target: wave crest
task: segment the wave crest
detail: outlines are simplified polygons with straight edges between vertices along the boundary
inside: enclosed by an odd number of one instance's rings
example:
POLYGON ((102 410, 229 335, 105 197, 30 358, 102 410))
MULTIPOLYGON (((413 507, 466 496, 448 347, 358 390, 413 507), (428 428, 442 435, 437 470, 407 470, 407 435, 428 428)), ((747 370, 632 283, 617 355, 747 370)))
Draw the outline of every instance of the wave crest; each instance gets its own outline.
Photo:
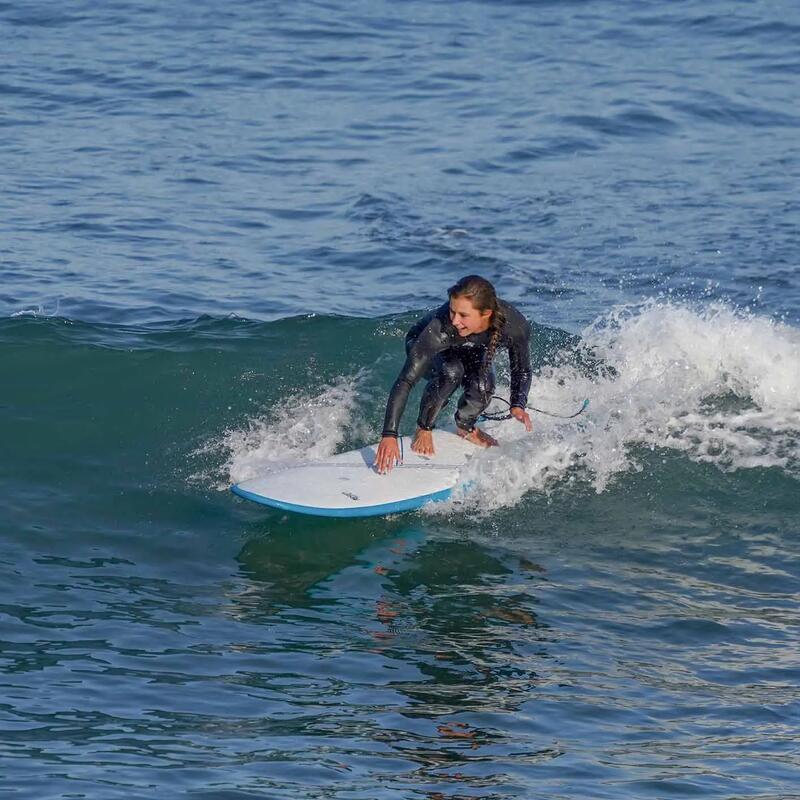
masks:
POLYGON ((699 309, 673 303, 654 301, 618 307, 583 330, 579 349, 561 363, 544 369, 535 382, 530 396, 542 408, 567 409, 590 397, 588 412, 571 424, 536 414, 534 435, 528 437, 515 422, 487 423, 504 445, 470 464, 465 476, 467 488, 434 513, 466 507, 472 510, 490 510, 515 504, 528 490, 550 491, 565 481, 588 482, 596 492, 604 492, 617 475, 642 469, 641 453, 665 449, 680 452, 693 461, 712 464, 725 471, 758 467, 778 469, 800 478, 800 332, 790 326, 718 304, 699 309), (584 365, 590 360, 600 366, 588 375, 584 365))

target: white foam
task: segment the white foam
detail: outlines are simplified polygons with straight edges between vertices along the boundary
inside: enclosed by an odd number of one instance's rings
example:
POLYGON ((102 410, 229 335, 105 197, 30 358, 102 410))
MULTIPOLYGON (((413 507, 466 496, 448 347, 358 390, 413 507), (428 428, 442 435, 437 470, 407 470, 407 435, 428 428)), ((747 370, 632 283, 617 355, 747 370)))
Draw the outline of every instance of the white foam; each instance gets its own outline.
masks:
POLYGON ((34 308, 24 308, 12 313, 11 318, 28 316, 37 318, 39 317, 46 318, 59 316, 60 310, 60 298, 57 298, 55 307, 53 311, 49 311, 41 304, 34 308))
POLYGON ((354 419, 354 411, 359 394, 358 390, 366 375, 362 371, 355 376, 341 377, 315 394, 299 394, 285 397, 279 406, 249 420, 241 427, 227 430, 195 451, 194 456, 216 461, 219 465, 191 476, 192 483, 211 484, 218 490, 226 490, 233 484, 255 477, 267 467, 281 461, 293 461, 324 458, 334 453, 348 435, 374 437, 374 431, 356 429, 364 423, 354 419))
POLYGON ((636 452, 665 448, 680 452, 693 461, 710 463, 725 471, 770 466, 800 478, 800 332, 789 326, 716 304, 700 309, 669 302, 650 301, 641 305, 619 307, 582 331, 582 346, 613 370, 591 378, 572 365, 549 368, 534 379, 530 404, 559 411, 575 409, 586 396, 591 400, 588 411, 572 423, 534 414, 535 432, 530 436, 514 421, 486 425, 504 442, 467 468, 468 489, 447 504, 429 509, 434 513, 450 512, 454 507, 485 511, 515 504, 527 491, 550 491, 565 481, 588 481, 598 493, 604 491, 617 475, 641 469, 636 452))

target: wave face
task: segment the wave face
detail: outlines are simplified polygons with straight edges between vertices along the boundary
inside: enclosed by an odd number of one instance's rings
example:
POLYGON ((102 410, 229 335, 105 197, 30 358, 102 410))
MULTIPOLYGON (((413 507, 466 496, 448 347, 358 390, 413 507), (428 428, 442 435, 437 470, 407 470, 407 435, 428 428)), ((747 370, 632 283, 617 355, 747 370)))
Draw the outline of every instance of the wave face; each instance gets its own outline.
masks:
MULTIPOLYGON (((416 314, 378 319, 307 316, 268 323, 208 317, 165 325, 112 326, 27 316, 0 321, 0 342, 3 346, 5 463, 9 479, 38 483, 37 474, 56 458, 70 458, 76 467, 65 480, 76 479, 81 465, 122 487, 134 474, 147 485, 192 491, 226 490, 231 484, 255 476, 272 462, 322 457, 371 442, 379 437, 386 396, 402 359, 402 337, 416 314)), ((714 483, 734 473, 758 486, 765 479, 796 481, 800 475, 800 335, 796 327, 717 302, 703 305, 653 300, 618 307, 593 321, 578 336, 534 324, 532 355, 536 372, 529 403, 545 412, 570 413, 588 399, 588 410, 571 421, 532 411, 536 430, 529 435, 514 420, 482 423, 501 441, 501 447, 483 453, 466 471, 466 491, 430 511, 437 514, 513 511, 529 497, 582 498, 586 489, 615 500, 634 482, 657 493, 667 489, 662 475, 705 476, 714 483)), ((499 395, 507 394, 508 363, 502 351, 497 361, 499 395)), ((412 432, 421 385, 406 409, 404 430, 412 432)), ((439 417, 442 424, 452 417, 457 393, 439 417)))

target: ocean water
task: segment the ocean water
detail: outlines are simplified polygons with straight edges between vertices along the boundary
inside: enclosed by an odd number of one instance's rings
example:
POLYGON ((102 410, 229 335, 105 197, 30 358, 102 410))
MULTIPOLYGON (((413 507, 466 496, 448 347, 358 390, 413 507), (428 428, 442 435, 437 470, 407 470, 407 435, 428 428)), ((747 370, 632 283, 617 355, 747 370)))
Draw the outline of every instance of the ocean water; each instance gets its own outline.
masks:
MULTIPOLYGON (((728 800, 800 799, 800 128, 800 10, 796 3, 570 1, 209 3, 0 2, 0 499, 0 796, 19 798, 427 800, 716 798, 728 800), (588 413, 568 422, 535 414, 533 435, 511 421, 495 426, 502 445, 469 465, 468 490, 418 513, 354 521, 297 518, 241 501, 226 490, 276 460, 326 455, 376 440, 407 328, 460 276, 477 271, 533 320, 534 405, 563 413, 590 399, 588 413)), ((507 360, 499 357, 500 387, 508 386, 507 360)), ((415 394, 404 423, 413 426, 415 394)))

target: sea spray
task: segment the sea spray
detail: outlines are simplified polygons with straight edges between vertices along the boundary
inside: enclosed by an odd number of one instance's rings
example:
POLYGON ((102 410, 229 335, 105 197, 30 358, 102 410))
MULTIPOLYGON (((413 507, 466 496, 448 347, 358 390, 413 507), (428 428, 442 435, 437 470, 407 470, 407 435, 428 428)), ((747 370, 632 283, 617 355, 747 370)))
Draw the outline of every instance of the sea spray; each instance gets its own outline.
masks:
POLYGON ((504 442, 469 465, 464 474, 466 489, 456 493, 451 503, 429 507, 431 513, 448 513, 455 508, 487 511, 516 504, 529 491, 552 491, 565 482, 580 480, 602 493, 619 474, 641 470, 641 452, 661 448, 680 452, 693 461, 710 463, 725 471, 757 467, 777 469, 800 478, 800 332, 791 327, 717 303, 698 309, 679 304, 651 301, 618 307, 583 330, 581 347, 606 368, 588 374, 569 361, 545 368, 534 381, 531 396, 540 407, 557 409, 574 408, 584 396, 592 399, 586 414, 569 423, 534 414, 535 432, 530 436, 514 421, 485 425, 504 442))
POLYGON ((218 463, 211 471, 199 472, 192 476, 192 482, 213 483, 218 490, 228 489, 231 484, 250 479, 279 462, 292 462, 325 458, 338 450, 347 437, 368 437, 374 434, 354 413, 367 372, 361 369, 355 376, 341 376, 315 393, 294 394, 284 399, 281 404, 258 416, 248 419, 244 425, 226 430, 222 435, 213 438, 193 453, 197 457, 210 457, 218 463))

